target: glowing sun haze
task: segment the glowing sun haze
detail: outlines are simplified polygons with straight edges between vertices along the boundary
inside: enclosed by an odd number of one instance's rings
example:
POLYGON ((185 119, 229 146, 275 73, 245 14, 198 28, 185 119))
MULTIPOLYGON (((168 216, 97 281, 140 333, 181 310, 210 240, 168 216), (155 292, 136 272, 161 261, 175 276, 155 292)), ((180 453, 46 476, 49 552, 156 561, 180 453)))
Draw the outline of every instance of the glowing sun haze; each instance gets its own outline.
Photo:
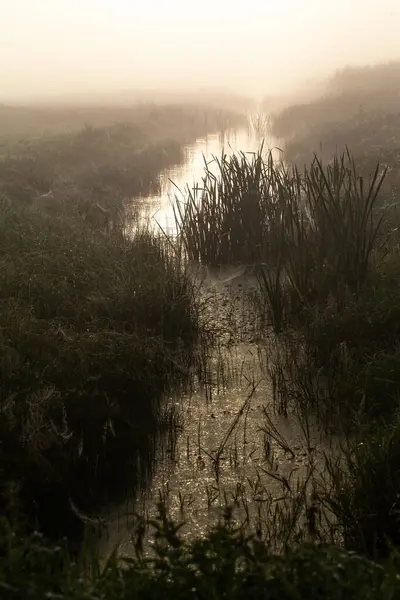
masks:
POLYGON ((1 99, 15 99, 66 94, 109 93, 129 89, 191 89, 207 86, 224 86, 244 94, 278 93, 296 86, 301 80, 324 74, 347 63, 375 62, 400 58, 400 2, 396 0, 222 0, 6 0, 0 0, 1 8, 0 31, 0 63, 1 99))

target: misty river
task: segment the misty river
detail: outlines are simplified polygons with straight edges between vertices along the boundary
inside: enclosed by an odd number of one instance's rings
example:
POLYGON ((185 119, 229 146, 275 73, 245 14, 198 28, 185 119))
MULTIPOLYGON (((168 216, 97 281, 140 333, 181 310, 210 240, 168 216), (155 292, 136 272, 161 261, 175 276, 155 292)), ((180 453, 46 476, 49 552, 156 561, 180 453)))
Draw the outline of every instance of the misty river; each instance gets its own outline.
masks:
MULTIPOLYGON (((205 389, 194 389, 182 397, 170 399, 179 415, 180 429, 176 445, 169 453, 164 446, 160 448, 155 475, 150 489, 122 505, 112 508, 106 516, 107 532, 100 544, 101 555, 106 555, 118 545, 122 554, 129 555, 133 553, 132 526, 134 512, 150 516, 155 515, 155 505, 161 499, 166 503, 172 516, 185 524, 183 535, 203 535, 213 517, 217 517, 226 502, 234 504, 241 520, 268 519, 275 500, 282 496, 282 476, 292 481, 299 476, 304 478, 311 465, 303 427, 295 419, 282 417, 274 414, 271 383, 267 375, 268 347, 256 341, 254 309, 249 306, 248 292, 256 288, 256 277, 244 268, 226 268, 215 270, 193 265, 193 277, 201 279, 207 317, 216 324, 218 342, 211 358, 211 382, 205 389), (264 430, 265 410, 274 426, 293 452, 286 452, 278 440, 269 438, 264 430), (279 465, 279 478, 269 475, 275 466, 279 465)), ((176 233, 172 202, 177 190, 201 181, 205 160, 239 151, 254 152, 260 148, 261 138, 250 127, 208 136, 185 148, 183 164, 160 174, 161 194, 140 199, 142 221, 157 229, 161 228, 169 235, 176 233)), ((319 448, 323 440, 314 428, 312 444, 319 448)), ((280 145, 271 138, 264 141, 265 150, 280 145)))

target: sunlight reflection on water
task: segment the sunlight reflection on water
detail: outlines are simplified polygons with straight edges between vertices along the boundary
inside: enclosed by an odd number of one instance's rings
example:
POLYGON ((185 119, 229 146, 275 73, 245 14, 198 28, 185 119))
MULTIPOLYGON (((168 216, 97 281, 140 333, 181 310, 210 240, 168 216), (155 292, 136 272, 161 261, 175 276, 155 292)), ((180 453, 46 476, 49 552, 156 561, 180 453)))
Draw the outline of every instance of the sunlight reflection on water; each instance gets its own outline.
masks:
MULTIPOLYGON (((266 152, 277 147, 279 143, 270 136, 263 139, 248 128, 237 129, 216 134, 211 134, 199 139, 194 143, 184 148, 184 159, 183 163, 163 172, 160 177, 161 194, 134 200, 136 207, 139 202, 140 210, 139 223, 148 224, 157 231, 161 228, 168 235, 176 235, 176 227, 173 208, 177 196, 180 201, 184 199, 187 186, 193 189, 196 184, 200 185, 204 174, 205 161, 213 173, 217 171, 217 166, 212 157, 220 157, 225 152, 228 156, 238 152, 251 153, 257 152, 264 141, 264 151, 266 152)), ((274 149, 275 157, 280 158, 280 152, 274 149)))
MULTIPOLYGON (((307 442, 299 422, 294 418, 280 416, 274 413, 271 383, 266 374, 267 347, 256 343, 254 308, 249 305, 248 291, 256 288, 256 279, 251 273, 239 268, 210 269, 194 265, 193 276, 203 276, 202 294, 207 297, 206 310, 209 320, 215 322, 219 331, 221 346, 217 347, 210 363, 213 381, 207 389, 197 389, 179 399, 171 399, 181 415, 182 427, 173 456, 167 455, 161 446, 152 487, 140 496, 113 510, 108 517, 108 536, 100 545, 100 553, 105 556, 118 545, 123 555, 132 555, 134 551, 131 535, 134 512, 154 517, 156 503, 161 499, 165 502, 173 519, 185 521, 183 536, 202 535, 227 502, 236 506, 237 513, 242 521, 258 519, 265 508, 264 519, 269 520, 274 500, 282 497, 286 485, 281 476, 295 486, 296 479, 303 479, 317 459, 317 453, 309 454, 308 446, 323 448, 324 443, 315 426, 307 442), (265 435, 265 409, 276 427, 294 453, 284 450, 279 442, 265 435)), ((201 182, 205 161, 210 161, 214 155, 220 157, 222 152, 257 152, 263 140, 247 128, 208 136, 185 148, 184 163, 160 174, 161 194, 140 199, 140 223, 171 235, 177 234, 172 203, 178 190, 201 182)), ((276 140, 266 138, 263 151, 280 147, 276 140)), ((275 158, 281 159, 280 151, 273 150, 275 158)))

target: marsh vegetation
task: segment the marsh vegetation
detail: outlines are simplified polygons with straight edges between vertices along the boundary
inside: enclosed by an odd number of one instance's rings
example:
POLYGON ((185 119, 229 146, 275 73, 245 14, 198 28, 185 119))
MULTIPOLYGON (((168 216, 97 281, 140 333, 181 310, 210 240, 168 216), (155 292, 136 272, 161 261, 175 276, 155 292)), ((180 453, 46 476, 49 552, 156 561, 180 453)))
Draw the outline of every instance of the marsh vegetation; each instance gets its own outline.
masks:
POLYGON ((84 524, 78 515, 92 512, 146 483, 151 473, 157 435, 173 429, 174 414, 162 414, 160 404, 167 391, 180 386, 189 376, 199 332, 198 310, 193 288, 178 254, 171 253, 167 242, 142 228, 132 236, 125 236, 125 213, 133 198, 156 185, 161 168, 179 162, 181 150, 186 141, 213 128, 219 129, 226 119, 240 123, 241 116, 216 110, 210 113, 200 108, 151 107, 132 110, 131 122, 87 127, 78 131, 29 139, 17 151, 12 143, 0 163, 1 211, 1 416, 2 510, 16 512, 52 539, 68 533, 72 542, 80 539, 84 524), (169 139, 178 123, 179 131, 169 139))
MULTIPOLYGON (((202 182, 178 195, 174 206, 177 235, 173 238, 136 227, 126 236, 125 200, 151 193, 160 171, 179 157, 149 147, 145 173, 131 125, 87 128, 81 133, 43 140, 2 159, 1 172, 1 461, 5 523, 0 571, 9 598, 27 597, 17 576, 23 559, 28 563, 37 598, 44 589, 64 597, 183 597, 392 598, 398 593, 400 427, 399 422, 399 226, 397 206, 398 148, 385 127, 400 123, 393 65, 337 73, 323 98, 283 110, 268 122, 286 144, 282 155, 261 144, 255 153, 223 153, 205 166, 202 182), (32 531, 36 528, 59 544, 62 536, 81 541, 86 515, 152 488, 153 505, 132 518, 132 541, 127 566, 116 550, 104 563, 88 547, 72 565, 70 549, 54 548, 32 531), (118 219, 100 223, 82 212, 82 203, 118 208, 118 219), (168 438, 168 475, 161 482, 158 464, 168 438), (49 191, 59 205, 52 211, 34 202, 49 191), (46 569, 42 556, 46 550, 53 564, 46 569), (225 405, 226 393, 235 395, 235 404, 225 405), (386 89, 378 103, 377 87, 386 89), (295 437, 287 431, 296 424, 295 437)), ((251 128, 264 131, 267 121, 256 115, 251 128)), ((225 115, 234 126, 242 117, 225 115)), ((156 119, 172 118, 164 108, 156 119)), ((187 137, 173 141, 180 149, 187 137)))

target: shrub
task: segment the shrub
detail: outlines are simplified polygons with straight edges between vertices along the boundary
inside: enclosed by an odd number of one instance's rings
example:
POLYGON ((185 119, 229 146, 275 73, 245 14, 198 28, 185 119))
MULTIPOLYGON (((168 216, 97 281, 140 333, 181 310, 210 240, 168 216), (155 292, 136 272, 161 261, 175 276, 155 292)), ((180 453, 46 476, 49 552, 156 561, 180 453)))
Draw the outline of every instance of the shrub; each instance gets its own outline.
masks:
POLYGON ((0 556, 0 583, 3 599, 36 599, 47 597, 75 600, 102 598, 106 600, 129 599, 186 598, 201 599, 206 598, 239 600, 256 598, 281 599, 315 598, 361 600, 381 598, 385 600, 397 596, 399 589, 396 561, 382 567, 348 552, 326 545, 302 545, 279 556, 274 554, 261 542, 235 529, 228 523, 217 525, 204 539, 185 544, 180 538, 175 524, 164 520, 156 529, 154 557, 149 560, 140 555, 124 564, 115 553, 102 568, 97 560, 89 555, 84 562, 84 577, 68 560, 62 548, 51 547, 37 535, 23 541, 14 536, 2 537, 3 547, 0 556))
POLYGON ((394 422, 388 425, 383 423, 380 427, 361 432, 344 450, 344 454, 340 459, 327 461, 332 487, 325 492, 324 499, 334 514, 342 534, 345 547, 378 559, 386 558, 392 551, 400 546, 399 504, 400 492, 399 462, 400 458, 400 421, 397 415, 394 422))

